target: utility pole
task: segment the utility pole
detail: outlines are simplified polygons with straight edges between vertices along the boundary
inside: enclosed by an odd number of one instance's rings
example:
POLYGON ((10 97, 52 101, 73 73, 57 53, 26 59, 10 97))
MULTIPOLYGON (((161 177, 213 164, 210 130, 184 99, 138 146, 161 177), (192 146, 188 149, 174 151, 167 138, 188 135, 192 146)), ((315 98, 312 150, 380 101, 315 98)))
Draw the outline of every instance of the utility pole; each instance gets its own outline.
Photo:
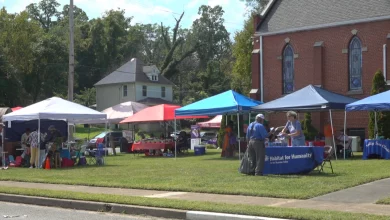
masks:
MULTIPOLYGON (((73 93, 74 87, 74 28, 73 7, 73 0, 70 0, 69 11, 69 31, 70 35, 69 52, 69 68, 68 89, 68 99, 69 101, 73 101, 73 97, 74 91, 73 93)), ((68 140, 72 141, 74 140, 73 133, 73 126, 68 125, 68 140)))
POLYGON ((69 69, 68 88, 68 99, 69 101, 73 101, 74 78, 74 27, 73 8, 73 0, 70 0, 69 13, 69 30, 70 35, 69 54, 69 69))

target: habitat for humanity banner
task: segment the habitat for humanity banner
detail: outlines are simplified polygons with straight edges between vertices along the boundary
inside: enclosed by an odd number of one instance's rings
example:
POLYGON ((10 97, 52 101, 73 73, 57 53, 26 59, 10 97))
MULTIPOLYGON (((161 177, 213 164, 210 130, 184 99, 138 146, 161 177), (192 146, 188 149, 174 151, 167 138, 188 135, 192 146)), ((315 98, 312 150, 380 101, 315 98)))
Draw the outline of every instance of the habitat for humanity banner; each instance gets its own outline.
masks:
POLYGON ((294 174, 307 173, 311 171, 323 162, 323 155, 324 149, 321 147, 267 147, 265 161, 264 170, 263 174, 294 174))
POLYGON ((301 159, 312 158, 312 153, 306 153, 304 154, 294 154, 278 156, 270 156, 266 155, 265 160, 266 162, 269 161, 271 165, 272 164, 283 163, 287 163, 291 160, 297 159, 301 159))

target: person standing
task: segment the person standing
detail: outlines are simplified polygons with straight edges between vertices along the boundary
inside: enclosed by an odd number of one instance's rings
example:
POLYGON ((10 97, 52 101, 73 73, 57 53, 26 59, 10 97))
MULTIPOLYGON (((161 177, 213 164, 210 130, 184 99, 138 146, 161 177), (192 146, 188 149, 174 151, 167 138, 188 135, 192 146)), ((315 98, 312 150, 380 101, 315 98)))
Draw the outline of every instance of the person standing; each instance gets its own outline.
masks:
POLYGON ((265 128, 262 123, 264 122, 264 115, 260 114, 259 114, 255 117, 256 121, 251 123, 248 127, 247 130, 247 136, 246 136, 248 143, 249 141, 248 148, 249 158, 251 159, 255 167, 255 176, 259 176, 263 175, 263 172, 265 160, 265 140, 268 136, 268 134, 265 128))
POLYGON ((23 151, 22 155, 21 156, 24 160, 26 156, 29 155, 30 148, 29 147, 28 139, 31 132, 29 128, 26 128, 25 133, 24 132, 21 138, 21 144, 23 151))
POLYGON ((325 145, 334 146, 333 144, 333 140, 332 127, 330 123, 330 121, 328 118, 326 125, 324 127, 324 133, 325 141, 325 145))
MULTIPOLYGON (((39 165, 39 160, 38 156, 39 144, 40 143, 39 139, 38 135, 39 136, 38 132, 39 132, 36 128, 29 136, 30 147, 31 149, 30 167, 30 168, 34 168, 34 167, 39 165)), ((43 140, 43 136, 44 135, 40 134, 41 143, 43 140)))
POLYGON ((303 133, 302 128, 300 123, 297 119, 297 113, 293 111, 288 111, 286 115, 287 115, 288 122, 287 122, 285 127, 284 128, 281 133, 284 135, 288 136, 291 137, 292 141, 292 146, 304 146, 306 145, 305 141, 305 137, 303 133), (285 133, 288 128, 290 134, 286 135, 286 133, 285 133))
POLYGON ((114 142, 115 136, 114 138, 113 132, 110 132, 109 139, 109 145, 112 149, 114 157, 115 155, 116 157, 116 151, 115 140, 114 142))
POLYGON ((232 143, 234 143, 235 137, 233 131, 233 121, 229 121, 228 125, 225 129, 224 139, 223 144, 222 152, 221 153, 221 157, 232 157, 233 155, 232 147, 232 143))

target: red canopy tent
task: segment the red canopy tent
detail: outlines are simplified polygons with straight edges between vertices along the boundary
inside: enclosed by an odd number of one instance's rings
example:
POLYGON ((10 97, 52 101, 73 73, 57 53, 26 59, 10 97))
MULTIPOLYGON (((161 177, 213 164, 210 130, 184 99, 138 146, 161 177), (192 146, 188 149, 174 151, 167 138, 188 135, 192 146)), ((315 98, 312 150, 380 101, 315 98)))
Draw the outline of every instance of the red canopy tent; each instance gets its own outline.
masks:
POLYGON ((16 107, 11 108, 12 112, 22 109, 23 107, 18 106, 16 107))
POLYGON ((206 128, 220 128, 221 125, 222 115, 218 115, 216 116, 212 119, 208 121, 196 123, 201 127, 206 128))
MULTIPOLYGON (((170 121, 175 119, 175 109, 182 107, 177 105, 173 105, 161 104, 162 105, 158 105, 146 108, 125 119, 120 122, 120 124, 126 123, 145 122, 153 122, 170 121)), ((200 118, 208 118, 208 116, 177 116, 176 119, 181 119, 200 118)))

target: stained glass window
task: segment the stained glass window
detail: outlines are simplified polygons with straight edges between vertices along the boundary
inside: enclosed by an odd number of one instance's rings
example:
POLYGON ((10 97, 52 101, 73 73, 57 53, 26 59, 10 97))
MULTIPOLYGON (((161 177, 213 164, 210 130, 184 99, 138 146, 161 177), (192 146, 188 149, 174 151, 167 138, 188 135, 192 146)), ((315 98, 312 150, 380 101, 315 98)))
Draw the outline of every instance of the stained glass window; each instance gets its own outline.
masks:
POLYGON ((352 90, 361 90, 362 88, 362 47, 361 42, 359 38, 355 36, 352 39, 349 46, 349 89, 352 90))
POLYGON ((294 55, 293 48, 290 46, 292 45, 287 45, 284 50, 283 53, 283 93, 286 94, 290 93, 294 91, 294 55))

